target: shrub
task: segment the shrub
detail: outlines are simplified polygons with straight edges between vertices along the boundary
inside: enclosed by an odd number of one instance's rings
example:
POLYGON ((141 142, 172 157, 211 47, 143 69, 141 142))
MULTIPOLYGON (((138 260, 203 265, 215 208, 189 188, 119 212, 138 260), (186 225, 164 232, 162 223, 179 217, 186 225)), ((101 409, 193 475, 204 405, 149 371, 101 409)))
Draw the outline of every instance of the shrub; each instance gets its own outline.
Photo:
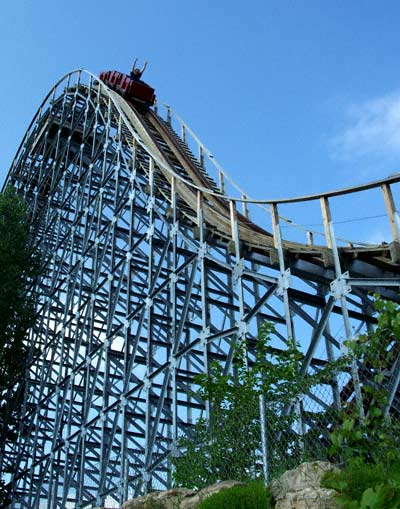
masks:
MULTIPOLYGON (((199 489, 219 481, 233 479, 244 482, 262 477, 261 437, 259 395, 263 396, 267 402, 266 415, 267 436, 274 444, 270 451, 270 473, 276 475, 295 465, 303 453, 299 435, 294 429, 295 422, 297 418, 295 412, 285 412, 301 393, 306 393, 312 385, 318 382, 316 376, 305 375, 299 376, 298 370, 302 355, 298 349, 298 345, 288 344, 285 350, 279 350, 271 346, 271 336, 275 331, 272 324, 266 322, 260 329, 259 339, 249 355, 244 344, 239 344, 236 349, 233 374, 225 374, 223 365, 216 361, 211 362, 208 373, 196 376, 195 381, 199 388, 196 395, 210 404, 210 419, 200 418, 193 428, 189 437, 182 437, 177 444, 183 452, 181 456, 172 458, 174 486, 199 489), (248 365, 248 355, 252 356, 252 362, 248 365)), ((315 451, 315 440, 312 449, 315 451)))
POLYGON ((359 457, 358 459, 353 459, 342 471, 330 472, 325 476, 322 483, 327 488, 335 489, 338 493, 337 501, 340 507, 347 509, 396 509, 400 507, 400 462, 390 464, 367 464, 359 457))
POLYGON ((339 491, 338 500, 341 507, 348 509, 396 509, 400 507, 400 428, 397 416, 390 413, 391 402, 388 396, 392 368, 397 365, 399 354, 400 326, 400 309, 398 304, 382 300, 376 295, 375 308, 378 313, 378 323, 375 330, 360 336, 357 341, 351 340, 346 343, 352 358, 359 367, 360 378, 363 382, 361 389, 362 393, 364 416, 360 415, 359 410, 351 400, 344 410, 341 423, 330 435, 331 444, 330 452, 336 460, 340 459, 345 465, 342 471, 328 474, 323 481, 326 487, 339 491))
POLYGON ((262 482, 253 482, 243 486, 238 485, 228 489, 224 489, 219 492, 204 499, 200 504, 199 509, 268 509, 273 507, 272 495, 270 491, 266 488, 262 482))

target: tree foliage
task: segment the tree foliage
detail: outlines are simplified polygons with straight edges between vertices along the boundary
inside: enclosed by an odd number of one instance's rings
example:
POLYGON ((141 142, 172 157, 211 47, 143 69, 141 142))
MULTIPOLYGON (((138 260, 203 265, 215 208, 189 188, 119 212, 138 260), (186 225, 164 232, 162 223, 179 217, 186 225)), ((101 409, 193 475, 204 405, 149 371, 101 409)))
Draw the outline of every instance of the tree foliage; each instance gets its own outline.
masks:
MULTIPOLYGON (((268 322, 263 326, 249 362, 243 346, 237 349, 234 364, 234 376, 225 375, 219 362, 212 363, 208 373, 198 376, 195 380, 199 388, 196 394, 210 405, 210 419, 200 419, 193 428, 191 437, 181 439, 179 446, 185 453, 172 460, 175 483, 179 486, 199 488, 226 478, 247 481, 261 476, 261 434, 259 397, 265 400, 266 430, 269 444, 268 459, 270 471, 274 477, 302 461, 328 459, 347 465, 346 469, 331 479, 331 485, 344 482, 354 492, 345 499, 359 502, 357 498, 380 500, 385 496, 390 504, 397 496, 398 477, 390 477, 389 472, 399 471, 400 443, 400 428, 397 417, 390 414, 390 388, 397 371, 393 371, 400 362, 400 310, 398 304, 375 297, 375 308, 377 315, 377 325, 374 330, 346 342, 346 349, 338 359, 328 362, 317 371, 303 374, 300 368, 303 361, 303 355, 297 345, 290 344, 283 350, 273 349, 270 339, 275 329, 268 322), (337 380, 336 376, 350 377, 353 367, 358 369, 363 407, 363 416, 354 397, 343 399, 341 411, 333 404, 324 411, 313 414, 308 410, 306 417, 319 423, 299 430, 300 416, 296 409, 303 397, 337 380), (359 488, 347 478, 353 472, 358 472, 359 488), (376 484, 368 485, 369 480, 376 475, 376 484), (381 482, 385 476, 390 480, 386 484, 381 482)), ((368 507, 361 504, 353 507, 368 507)))
POLYGON ((197 395, 210 404, 210 420, 201 419, 196 423, 191 437, 181 439, 179 446, 186 451, 179 457, 172 459, 174 470, 174 479, 177 486, 200 488, 221 480, 234 479, 244 481, 262 476, 262 455, 260 413, 260 395, 266 400, 266 423, 268 438, 274 440, 274 446, 269 452, 270 468, 285 470, 291 457, 297 457, 301 447, 299 436, 295 431, 296 411, 288 411, 296 403, 301 392, 306 392, 319 381, 318 375, 299 375, 299 367, 302 356, 296 345, 289 343, 284 351, 271 347, 271 336, 274 331, 273 324, 265 323, 260 330, 259 339, 252 354, 250 365, 247 361, 247 354, 243 345, 237 349, 234 362, 234 376, 224 374, 221 365, 217 362, 212 362, 208 373, 197 376, 195 380, 199 387, 197 395))
MULTIPOLYGON (((33 256, 29 241, 29 228, 27 222, 25 206, 21 198, 17 196, 13 188, 9 187, 0 195, 0 450, 2 454, 6 442, 11 442, 16 440, 20 418, 25 369, 28 352, 28 347, 26 343, 26 332, 33 322, 34 317, 32 301, 27 295, 27 291, 37 272, 38 264, 37 259, 33 256)), ((7 500, 7 494, 4 485, 4 480, 0 479, 0 505, 5 507, 7 500)))
POLYGON ((351 403, 343 409, 340 424, 331 434, 331 453, 343 462, 343 467, 340 471, 329 473, 324 482, 326 487, 333 488, 340 492, 337 501, 339 506, 348 509, 397 509, 400 505, 400 427, 397 408, 391 414, 389 410, 391 402, 389 399, 392 377, 397 375, 400 350, 400 307, 396 303, 383 300, 376 295, 375 308, 378 314, 378 323, 374 331, 361 335, 358 339, 347 342, 350 355, 357 363, 363 381, 362 393, 364 416, 360 415, 359 409, 351 403))
POLYGON ((383 457, 385 462, 396 460, 399 451, 400 427, 397 417, 392 417, 389 411, 391 404, 389 400, 390 385, 396 375, 400 359, 400 306, 394 302, 383 300, 376 294, 374 304, 377 314, 377 325, 375 329, 359 336, 356 340, 350 340, 345 343, 349 352, 348 359, 352 359, 357 364, 362 384, 361 390, 364 414, 363 418, 353 400, 344 406, 340 419, 340 425, 330 434, 331 446, 331 453, 347 463, 355 458, 365 463, 378 464, 383 457))
POLYGON ((180 446, 187 451, 178 458, 173 458, 174 468, 174 481, 177 486, 201 488, 221 480, 229 479, 246 480, 257 459, 257 451, 260 439, 258 409, 258 403, 256 394, 251 385, 249 377, 245 376, 241 365, 238 366, 238 372, 237 385, 233 383, 229 377, 224 375, 220 364, 213 362, 208 374, 198 376, 196 380, 200 387, 199 393, 204 400, 209 402, 211 408, 210 419, 201 418, 195 425, 192 438, 181 438, 180 446))

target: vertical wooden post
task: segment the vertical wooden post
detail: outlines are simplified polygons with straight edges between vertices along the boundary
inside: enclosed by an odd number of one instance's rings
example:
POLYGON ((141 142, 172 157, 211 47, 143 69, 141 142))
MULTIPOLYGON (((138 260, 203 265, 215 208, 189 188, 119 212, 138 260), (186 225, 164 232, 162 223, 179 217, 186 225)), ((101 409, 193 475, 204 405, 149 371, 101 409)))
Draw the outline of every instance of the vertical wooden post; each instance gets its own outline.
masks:
POLYGON ((385 205, 390 223, 391 230, 394 241, 399 242, 400 240, 400 219, 399 214, 396 209, 394 200, 390 185, 388 184, 383 184, 381 187, 383 193, 385 205))

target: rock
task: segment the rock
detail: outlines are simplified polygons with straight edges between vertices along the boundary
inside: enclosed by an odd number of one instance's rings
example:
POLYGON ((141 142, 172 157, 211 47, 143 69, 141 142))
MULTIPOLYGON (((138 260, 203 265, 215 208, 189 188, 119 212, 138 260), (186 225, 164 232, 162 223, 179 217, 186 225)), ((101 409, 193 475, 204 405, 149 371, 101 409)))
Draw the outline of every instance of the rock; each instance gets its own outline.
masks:
POLYGON ((201 501, 206 498, 212 495, 221 491, 221 490, 230 488, 236 485, 243 485, 243 483, 236 481, 232 480, 228 480, 213 484, 203 489, 198 492, 192 497, 182 501, 178 509, 196 509, 201 501))
POLYGON ((244 484, 236 481, 224 481, 210 486, 198 491, 183 488, 171 489, 166 491, 154 492, 148 495, 136 498, 128 501, 123 504, 123 509, 197 509, 200 502, 205 498, 224 489, 230 488, 236 485, 242 485, 244 484))
MULTIPOLYGON (((304 463, 297 468, 286 472, 278 479, 271 482, 271 489, 276 502, 275 509, 339 509, 334 500, 335 491, 321 487, 321 479, 325 473, 337 469, 329 462, 318 462, 304 463)), ((197 509, 202 500, 219 491, 243 484, 237 481, 224 481, 210 486, 198 491, 181 488, 157 492, 125 502, 122 509, 197 509)))
POLYGON ((335 491, 333 490, 322 488, 306 488, 299 492, 288 492, 285 497, 276 501, 275 509, 339 509, 334 499, 335 491))
POLYGON ((295 469, 285 472, 279 479, 275 480, 271 483, 271 487, 272 493, 276 501, 275 509, 337 509, 338 507, 334 500, 335 491, 321 487, 321 480, 325 473, 329 471, 336 470, 335 466, 327 462, 315 461, 317 462, 304 463, 295 469))
POLYGON ((148 495, 129 500, 122 505, 123 509, 175 509, 180 506, 178 504, 183 501, 188 497, 188 499, 197 495, 197 491, 184 488, 177 488, 165 491, 153 492, 148 495))

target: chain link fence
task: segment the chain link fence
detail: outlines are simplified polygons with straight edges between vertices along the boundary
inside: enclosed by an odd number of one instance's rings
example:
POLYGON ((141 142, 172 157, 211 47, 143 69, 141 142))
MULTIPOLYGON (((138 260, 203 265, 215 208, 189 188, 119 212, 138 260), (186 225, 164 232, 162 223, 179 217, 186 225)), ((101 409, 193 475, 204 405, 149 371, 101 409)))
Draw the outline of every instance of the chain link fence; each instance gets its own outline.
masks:
MULTIPOLYGON (((350 464, 354 470, 351 480, 356 490, 364 473, 360 473, 364 465, 368 466, 368 479, 383 479, 391 470, 400 453, 400 426, 399 421, 400 401, 398 391, 400 376, 400 351, 398 330, 379 318, 377 329, 346 342, 340 355, 335 360, 312 362, 304 370, 305 356, 297 344, 289 344, 282 350, 271 346, 272 325, 267 324, 262 328, 259 342, 239 346, 229 370, 223 360, 210 361, 208 373, 196 377, 193 383, 193 397, 204 402, 204 409, 195 413, 193 424, 187 426, 187 433, 179 437, 166 461, 163 479, 151 472, 131 485, 128 498, 163 489, 167 485, 199 490, 217 482, 231 480, 246 482, 257 480, 265 484, 270 484, 284 473, 306 462, 327 461, 344 468, 350 464)), ((310 483, 315 480, 305 466, 310 483)))
POLYGON ((259 479, 269 482, 304 462, 322 460, 344 465, 351 456, 358 456, 367 462, 385 461, 390 450, 398 447, 400 432, 398 421, 399 401, 398 394, 400 358, 398 340, 389 332, 379 339, 376 335, 364 336, 347 344, 346 351, 335 361, 314 369, 313 373, 300 375, 299 368, 303 357, 294 347, 279 356, 266 346, 249 356, 250 364, 238 363, 230 376, 223 375, 222 367, 215 363, 210 374, 199 381, 199 394, 208 401, 207 409, 193 427, 189 436, 179 439, 181 454, 171 460, 174 485, 198 489, 218 481, 233 479, 240 481, 259 479))

